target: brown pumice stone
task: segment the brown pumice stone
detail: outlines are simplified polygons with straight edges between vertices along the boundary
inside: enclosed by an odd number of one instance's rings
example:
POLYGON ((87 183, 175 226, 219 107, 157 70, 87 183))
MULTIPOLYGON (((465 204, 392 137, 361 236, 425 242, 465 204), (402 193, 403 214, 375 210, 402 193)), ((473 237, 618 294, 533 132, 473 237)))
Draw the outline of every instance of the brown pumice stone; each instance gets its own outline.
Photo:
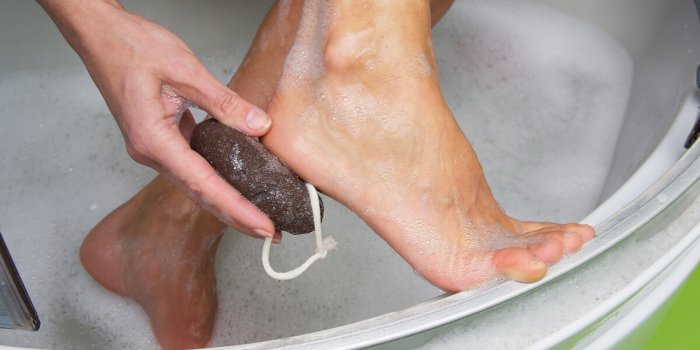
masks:
MULTIPOLYGON (((304 182, 283 163, 254 138, 246 135, 213 119, 200 122, 195 128, 191 140, 191 147, 211 164, 221 177, 234 187, 248 200, 269 216, 278 229, 294 234, 308 233, 314 230, 313 215, 308 191, 304 182)), ((323 204, 319 196, 321 215, 323 217, 323 204)))

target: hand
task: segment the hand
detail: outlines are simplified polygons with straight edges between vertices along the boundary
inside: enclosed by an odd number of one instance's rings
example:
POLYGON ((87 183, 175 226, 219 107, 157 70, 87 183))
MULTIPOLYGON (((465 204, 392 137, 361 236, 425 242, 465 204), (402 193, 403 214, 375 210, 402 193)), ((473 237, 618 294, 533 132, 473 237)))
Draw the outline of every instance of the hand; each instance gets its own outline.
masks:
POLYGON ((274 236, 274 225, 261 211, 247 201, 217 174, 205 160, 190 148, 188 141, 195 123, 188 110, 179 117, 187 100, 207 111, 214 118, 251 136, 261 136, 270 128, 271 120, 263 111, 242 99, 212 76, 183 42, 164 28, 125 11, 118 3, 99 0, 38 0, 53 18, 68 41, 80 56, 107 104, 124 136, 127 152, 135 161, 153 168, 175 183, 196 202, 201 204, 226 224, 242 232, 258 238, 274 236))

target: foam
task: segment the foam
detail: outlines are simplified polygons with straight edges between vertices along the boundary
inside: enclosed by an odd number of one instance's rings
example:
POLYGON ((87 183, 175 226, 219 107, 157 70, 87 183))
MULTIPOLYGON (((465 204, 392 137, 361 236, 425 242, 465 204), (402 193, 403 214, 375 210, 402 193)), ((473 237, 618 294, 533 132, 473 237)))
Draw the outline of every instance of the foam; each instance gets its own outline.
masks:
POLYGON ((172 86, 166 85, 161 86, 161 96, 164 101, 166 105, 166 112, 174 116, 178 123, 179 123, 183 113, 190 108, 200 108, 179 94, 175 90, 172 86))
POLYGON ((278 88, 284 90, 284 89, 297 88, 301 86, 302 82, 310 80, 314 81, 319 79, 322 75, 324 71, 324 60, 323 56, 325 40, 328 31, 327 26, 330 19, 328 15, 319 15, 327 13, 327 4, 324 2, 312 1, 304 3, 301 18, 297 32, 295 42, 292 46, 285 61, 284 73, 285 77, 278 84, 278 88))

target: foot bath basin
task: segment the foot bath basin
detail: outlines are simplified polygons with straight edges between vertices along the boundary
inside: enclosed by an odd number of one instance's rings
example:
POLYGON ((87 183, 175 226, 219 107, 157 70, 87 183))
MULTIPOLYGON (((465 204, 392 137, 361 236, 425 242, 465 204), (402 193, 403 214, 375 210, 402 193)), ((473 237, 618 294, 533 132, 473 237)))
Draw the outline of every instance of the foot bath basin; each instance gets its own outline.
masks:
MULTIPOLYGON (((479 156, 494 194, 508 214, 522 219, 579 222, 595 225, 598 237, 551 268, 543 280, 534 284, 506 282, 449 296, 428 283, 350 211, 326 196, 324 230, 338 241, 338 250, 293 281, 278 282, 265 275, 259 258, 262 242, 230 231, 225 234, 215 258, 219 307, 211 348, 299 348, 416 347, 544 348, 594 344, 608 347, 618 343, 631 331, 620 329, 627 314, 639 312, 634 296, 643 294, 661 304, 669 296, 654 289, 665 280, 682 281, 699 259, 700 203, 697 199, 700 166, 698 145, 686 150, 683 145, 695 122, 700 99, 694 79, 700 52, 700 22, 692 0, 495 1, 459 0, 432 32, 443 92, 452 111, 479 156), (620 316, 599 324, 617 309, 620 316)), ((0 229, 42 321, 39 332, 0 330, 0 345, 31 348, 64 348, 137 349, 158 347, 147 318, 137 303, 103 289, 81 267, 78 252, 83 238, 99 220, 134 194, 156 174, 130 160, 124 149, 122 136, 85 69, 39 6, 32 2, 15 0, 0 4, 0 105, 3 111, 0 148, 0 229)), ((124 7, 168 28, 184 40, 219 81, 228 81, 242 59, 271 1, 125 1, 124 7)), ((282 270, 296 266, 309 254, 314 237, 286 235, 272 262, 282 270)))

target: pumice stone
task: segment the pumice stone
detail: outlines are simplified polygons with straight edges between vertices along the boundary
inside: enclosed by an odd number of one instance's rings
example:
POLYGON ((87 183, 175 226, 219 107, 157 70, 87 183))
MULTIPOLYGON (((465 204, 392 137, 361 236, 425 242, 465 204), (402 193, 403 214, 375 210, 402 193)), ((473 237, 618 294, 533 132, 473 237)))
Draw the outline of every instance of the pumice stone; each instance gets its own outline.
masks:
MULTIPOLYGON (((191 140, 191 147, 212 165, 219 175, 235 188, 247 199, 267 215, 275 224, 276 228, 292 234, 302 234, 314 231, 314 224, 311 203, 306 185, 297 175, 280 160, 266 149, 259 141, 213 119, 200 122, 195 128, 191 140)), ((323 205, 319 196, 321 217, 323 213, 323 205)))

